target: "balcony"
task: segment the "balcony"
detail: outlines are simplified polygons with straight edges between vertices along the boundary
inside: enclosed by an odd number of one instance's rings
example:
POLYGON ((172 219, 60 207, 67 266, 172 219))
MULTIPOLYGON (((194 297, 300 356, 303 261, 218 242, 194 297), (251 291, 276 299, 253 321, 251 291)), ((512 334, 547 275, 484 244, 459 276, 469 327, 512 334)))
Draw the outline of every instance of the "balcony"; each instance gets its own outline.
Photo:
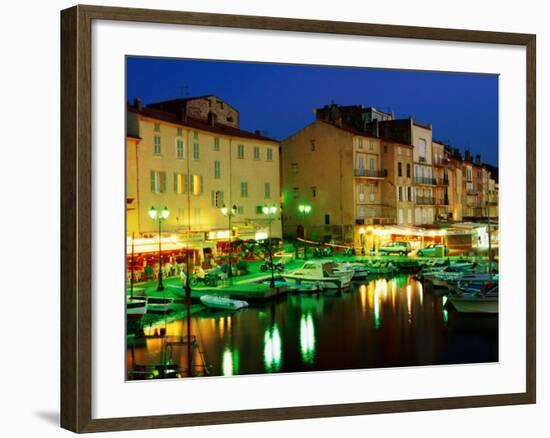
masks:
POLYGON ((419 205, 434 205, 434 198, 432 197, 421 197, 417 196, 416 200, 416 204, 419 205))
POLYGON ((449 200, 445 198, 443 198, 437 199, 436 197, 435 201, 435 205, 438 206, 448 206, 449 204, 449 200))
POLYGON ((435 180, 435 184, 437 185, 444 186, 448 186, 449 184, 449 179, 444 177, 445 178, 436 178, 435 180))
POLYGON ((435 185, 435 180, 434 178, 424 177, 414 177, 414 180, 415 184, 420 185, 435 185))
POLYGON ((363 215, 358 214, 355 221, 355 225, 365 225, 388 224, 396 224, 396 213, 395 208, 390 207, 386 206, 377 205, 372 207, 366 208, 363 215))
POLYGON ((387 175, 387 170, 379 170, 367 169, 357 168, 359 169, 355 169, 354 174, 356 177, 377 178, 382 179, 380 178, 385 178, 387 175))
POLYGON ((447 158, 435 158, 431 161, 433 165, 442 167, 448 165, 450 162, 451 161, 447 158))

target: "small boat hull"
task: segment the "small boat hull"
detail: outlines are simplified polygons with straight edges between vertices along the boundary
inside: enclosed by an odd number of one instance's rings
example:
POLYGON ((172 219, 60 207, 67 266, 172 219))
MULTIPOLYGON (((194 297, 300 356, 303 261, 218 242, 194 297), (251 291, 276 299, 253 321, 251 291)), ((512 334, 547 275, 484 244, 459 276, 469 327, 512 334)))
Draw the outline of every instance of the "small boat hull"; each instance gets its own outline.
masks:
POLYGON ((236 300, 225 297, 214 295, 204 295, 200 297, 201 303, 206 306, 212 308, 224 310, 237 310, 248 306, 248 302, 241 300, 236 300))
POLYGON ((467 313, 474 314, 478 313, 495 314, 499 314, 498 307, 498 298, 483 298, 459 296, 457 297, 450 297, 449 301, 455 308, 459 313, 467 313))

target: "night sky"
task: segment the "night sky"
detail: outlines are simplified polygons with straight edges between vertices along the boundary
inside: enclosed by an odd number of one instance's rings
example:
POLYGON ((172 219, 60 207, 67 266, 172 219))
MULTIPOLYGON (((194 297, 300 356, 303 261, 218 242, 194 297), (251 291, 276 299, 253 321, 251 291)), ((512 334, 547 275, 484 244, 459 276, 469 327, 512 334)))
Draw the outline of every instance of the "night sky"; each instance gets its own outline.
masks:
POLYGON ((412 117, 418 121, 433 124, 433 137, 459 148, 462 152, 468 147, 474 154, 481 153, 483 162, 498 166, 498 75, 489 75, 339 67, 232 62, 145 58, 127 58, 127 97, 130 102, 137 96, 145 104, 174 98, 214 94, 240 110, 240 128, 251 131, 259 129, 266 135, 279 140, 283 140, 314 120, 313 109, 333 102, 340 105, 360 104, 394 112, 397 118, 412 117))

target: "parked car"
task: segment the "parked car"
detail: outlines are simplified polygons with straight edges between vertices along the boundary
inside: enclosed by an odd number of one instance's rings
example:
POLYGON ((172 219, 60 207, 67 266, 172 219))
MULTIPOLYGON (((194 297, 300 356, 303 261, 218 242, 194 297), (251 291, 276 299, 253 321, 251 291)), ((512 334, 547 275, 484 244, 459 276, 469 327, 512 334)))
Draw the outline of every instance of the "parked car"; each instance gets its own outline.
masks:
POLYGON ((417 255, 422 257, 423 256, 447 256, 449 252, 447 246, 443 244, 432 244, 424 248, 418 250, 417 255))
POLYGON ((381 255, 387 255, 394 254, 403 255, 407 255, 411 250, 409 243, 405 242, 395 241, 396 242, 391 242, 381 245, 378 250, 381 255))

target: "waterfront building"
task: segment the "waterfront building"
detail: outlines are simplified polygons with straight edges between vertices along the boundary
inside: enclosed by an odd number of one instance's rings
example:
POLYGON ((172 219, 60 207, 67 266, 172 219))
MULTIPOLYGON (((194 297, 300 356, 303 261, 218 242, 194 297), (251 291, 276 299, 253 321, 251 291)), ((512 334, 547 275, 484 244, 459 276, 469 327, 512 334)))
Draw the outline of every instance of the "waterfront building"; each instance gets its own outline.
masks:
MULTIPOLYGON (((127 107, 127 235, 133 235, 145 244, 155 244, 158 235, 157 224, 149 216, 149 208, 168 208, 170 215, 162 224, 163 239, 168 239, 166 248, 175 246, 201 248, 214 247, 220 242, 227 242, 229 237, 245 239, 268 237, 269 221, 262 213, 261 207, 267 205, 280 206, 279 143, 257 132, 246 131, 234 126, 238 119, 230 106, 216 98, 217 105, 236 117, 231 124, 219 123, 220 118, 208 113, 204 118, 193 118, 187 112, 193 99, 183 100, 181 109, 177 107, 178 100, 143 107, 138 100, 127 107), (228 218, 220 211, 224 205, 230 208, 234 205, 236 209, 230 230, 228 218)), ((272 237, 281 237, 280 213, 271 222, 272 237)), ((203 107, 205 99, 200 97, 198 107, 203 107)))
POLYGON ((437 221, 445 221, 453 218, 450 210, 449 187, 449 171, 450 165, 448 154, 443 143, 432 139, 432 147, 433 157, 432 161, 433 165, 433 175, 435 184, 433 189, 434 193, 435 217, 437 221))
POLYGON ((413 155, 412 146, 382 139, 329 122, 316 120, 282 142, 282 156, 283 232, 286 237, 305 237, 313 240, 354 242, 356 247, 360 247, 367 230, 395 224, 413 224, 414 207, 413 174, 413 155), (311 215, 301 215, 299 205, 311 205, 311 215))

